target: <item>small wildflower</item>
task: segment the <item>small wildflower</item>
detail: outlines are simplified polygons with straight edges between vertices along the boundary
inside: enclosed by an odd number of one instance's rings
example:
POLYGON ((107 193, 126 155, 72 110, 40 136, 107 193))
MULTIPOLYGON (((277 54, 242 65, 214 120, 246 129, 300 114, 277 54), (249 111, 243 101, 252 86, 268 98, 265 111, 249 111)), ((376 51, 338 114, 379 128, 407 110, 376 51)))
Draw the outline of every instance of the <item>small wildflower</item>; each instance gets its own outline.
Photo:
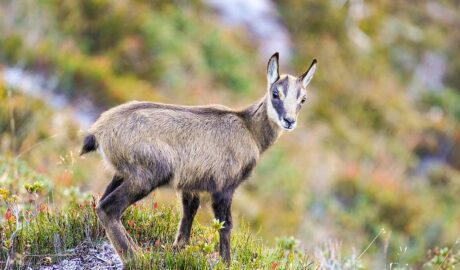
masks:
POLYGON ((96 204, 97 206, 96 199, 96 198, 93 194, 92 198, 92 202, 91 203, 93 211, 94 210, 96 209, 96 204))
POLYGON ((24 187, 27 191, 28 192, 32 194, 34 193, 38 193, 39 191, 43 189, 44 185, 44 184, 38 181, 37 181, 32 184, 25 184, 24 187))
POLYGON ((156 209, 158 208, 158 203, 156 202, 153 203, 153 208, 156 209))
POLYGON ((158 238, 155 242, 155 246, 158 247, 160 247, 160 241, 158 238))
POLYGON ((9 192, 8 190, 4 188, 0 188, 0 198, 4 200, 5 199, 8 197, 9 193, 9 192))
POLYGON ((47 204, 43 203, 41 204, 40 205, 40 212, 42 213, 46 213, 48 211, 48 207, 47 204))
POLYGON ((5 214, 5 218, 7 221, 11 221, 9 220, 13 217, 12 212, 10 208, 8 208, 5 214))
POLYGON ((278 265, 278 263, 276 262, 272 262, 271 265, 270 269, 273 270, 277 269, 278 265))
POLYGON ((135 221, 133 220, 129 220, 127 221, 128 225, 128 226, 133 227, 135 226, 135 221))
POLYGON ((60 183, 65 186, 69 186, 72 182, 72 172, 68 170, 64 170, 61 174, 57 176, 59 183, 60 183))

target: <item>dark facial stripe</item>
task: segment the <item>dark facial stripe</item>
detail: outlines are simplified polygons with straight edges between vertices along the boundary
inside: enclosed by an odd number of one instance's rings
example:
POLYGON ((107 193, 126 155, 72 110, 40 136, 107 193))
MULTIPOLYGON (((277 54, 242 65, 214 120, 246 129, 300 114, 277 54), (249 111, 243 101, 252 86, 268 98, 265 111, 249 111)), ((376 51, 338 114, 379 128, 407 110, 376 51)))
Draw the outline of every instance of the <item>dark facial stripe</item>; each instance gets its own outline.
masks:
POLYGON ((286 98, 288 89, 289 83, 287 75, 284 79, 279 82, 280 85, 282 85, 283 92, 284 94, 284 98, 285 96, 286 98))
POLYGON ((277 113, 279 118, 282 119, 285 115, 286 112, 284 106, 283 102, 279 99, 272 99, 272 103, 273 107, 277 113))
POLYGON ((299 88, 298 87, 297 92, 296 98, 299 99, 301 93, 301 89, 299 88))
MULTIPOLYGON (((271 100, 273 107, 277 113, 279 118, 282 119, 285 115, 286 112, 284 106, 283 101, 282 101, 279 99, 275 99, 271 98, 271 100)), ((289 83, 288 78, 287 76, 280 80, 276 83, 271 86, 271 92, 276 91, 277 87, 281 85, 285 98, 287 95, 287 94, 289 83)))

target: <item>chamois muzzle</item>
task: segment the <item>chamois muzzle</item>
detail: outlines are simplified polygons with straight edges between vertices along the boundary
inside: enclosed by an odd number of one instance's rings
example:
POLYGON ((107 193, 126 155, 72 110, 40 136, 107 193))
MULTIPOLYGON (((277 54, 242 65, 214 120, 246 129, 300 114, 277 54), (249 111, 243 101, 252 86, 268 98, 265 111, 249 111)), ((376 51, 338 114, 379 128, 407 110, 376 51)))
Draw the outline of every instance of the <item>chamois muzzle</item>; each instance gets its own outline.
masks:
POLYGON ((294 129, 296 121, 294 118, 290 117, 284 117, 283 120, 283 125, 285 129, 289 130, 294 129))

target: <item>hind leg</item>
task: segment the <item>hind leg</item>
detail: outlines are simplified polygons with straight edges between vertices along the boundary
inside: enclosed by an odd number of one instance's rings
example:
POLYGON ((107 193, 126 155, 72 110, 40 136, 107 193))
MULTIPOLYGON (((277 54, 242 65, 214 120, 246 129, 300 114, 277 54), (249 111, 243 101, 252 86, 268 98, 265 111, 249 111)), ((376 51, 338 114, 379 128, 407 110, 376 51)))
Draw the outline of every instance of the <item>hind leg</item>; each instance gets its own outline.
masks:
POLYGON ((130 205, 134 203, 133 197, 133 193, 130 189, 128 184, 126 181, 111 192, 102 200, 98 203, 96 210, 97 215, 103 226, 110 241, 119 255, 124 261, 134 254, 137 249, 132 240, 126 232, 121 222, 121 215, 130 205))
MULTIPOLYGON (((125 261, 132 257, 138 249, 134 242, 126 231, 121 222, 121 217, 124 211, 132 204, 148 195, 152 190, 160 185, 160 183, 153 183, 132 179, 125 179, 115 188, 106 195, 98 204, 96 210, 97 215, 103 226, 106 232, 107 236, 121 258, 125 261)), ((106 189, 110 190, 109 187, 106 189)))
POLYGON ((99 201, 101 201, 106 198, 109 194, 122 184, 124 178, 116 174, 113 177, 113 178, 109 185, 107 186, 105 191, 101 197, 99 201))
MULTIPOLYGON (((100 202, 102 201, 116 189, 123 183, 123 177, 119 176, 120 175, 115 174, 112 180, 108 186, 106 188, 104 193, 101 197, 99 201, 100 202)), ((132 238, 130 236, 126 231, 123 227, 123 229, 125 230, 125 233, 129 242, 130 242, 131 246, 136 247, 136 245, 132 238)))
POLYGON ((182 191, 182 201, 183 211, 182 218, 180 224, 178 233, 177 233, 175 241, 173 245, 178 248, 185 246, 189 241, 192 224, 200 203, 198 194, 182 191))

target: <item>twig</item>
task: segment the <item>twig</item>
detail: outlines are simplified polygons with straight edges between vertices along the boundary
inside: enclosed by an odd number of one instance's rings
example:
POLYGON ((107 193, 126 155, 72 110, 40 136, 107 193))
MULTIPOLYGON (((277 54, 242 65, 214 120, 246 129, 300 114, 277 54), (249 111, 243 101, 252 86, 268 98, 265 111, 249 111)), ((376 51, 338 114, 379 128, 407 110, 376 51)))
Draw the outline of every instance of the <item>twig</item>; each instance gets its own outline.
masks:
POLYGON ((379 237, 381 234, 385 233, 385 230, 382 228, 379 232, 373 239, 369 244, 356 259, 357 262, 367 251, 379 237))
POLYGON ((109 264, 110 264, 110 261, 108 261, 96 255, 94 256, 101 261, 106 263, 109 264))

